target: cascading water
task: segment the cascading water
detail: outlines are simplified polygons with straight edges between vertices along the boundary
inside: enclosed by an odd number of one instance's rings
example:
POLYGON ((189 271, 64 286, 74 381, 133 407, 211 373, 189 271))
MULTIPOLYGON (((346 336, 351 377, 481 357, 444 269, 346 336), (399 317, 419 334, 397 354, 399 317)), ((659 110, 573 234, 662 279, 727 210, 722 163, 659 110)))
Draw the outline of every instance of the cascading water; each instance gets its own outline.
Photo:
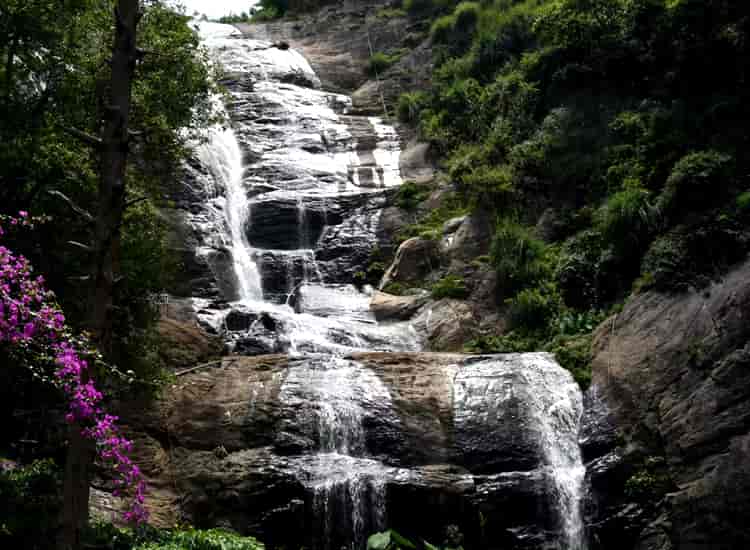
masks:
MULTIPOLYGON (((216 127, 198 153, 199 166, 193 168, 209 199, 203 210, 192 214, 193 227, 204 241, 196 253, 205 255, 218 279, 235 281, 221 289, 224 302, 195 299, 198 316, 221 332, 237 353, 285 352, 296 358, 281 380, 276 398, 286 412, 277 430, 291 429, 315 444, 284 460, 308 491, 310 546, 315 550, 364 549, 367 535, 388 526, 389 487, 411 481, 428 483, 435 475, 427 464, 412 464, 388 457, 388 451, 373 452, 372 426, 388 426, 386 439, 414 426, 403 426, 391 390, 379 375, 348 354, 365 351, 419 351, 419 337, 409 323, 378 324, 369 310, 369 293, 350 284, 352 264, 364 265, 377 243, 376 232, 379 213, 386 204, 383 190, 400 184, 398 135, 379 118, 349 115, 350 98, 317 90, 320 83, 307 61, 295 50, 275 47, 270 42, 245 38, 231 26, 201 23, 199 29, 209 50, 224 70, 223 82, 229 90, 228 113, 232 128, 216 127)), ((548 481, 559 523, 560 550, 585 550, 580 504, 584 472, 576 439, 581 410, 580 391, 568 374, 542 355, 527 355, 513 361, 485 358, 445 371, 452 407, 452 426, 455 448, 442 454, 462 467, 445 475, 460 488, 480 483, 469 471, 486 467, 461 458, 462 450, 479 446, 476 436, 501 438, 509 417, 524 418, 524 437, 533 434, 535 463, 548 481)), ((261 383, 251 388, 251 411, 273 391, 261 383)))

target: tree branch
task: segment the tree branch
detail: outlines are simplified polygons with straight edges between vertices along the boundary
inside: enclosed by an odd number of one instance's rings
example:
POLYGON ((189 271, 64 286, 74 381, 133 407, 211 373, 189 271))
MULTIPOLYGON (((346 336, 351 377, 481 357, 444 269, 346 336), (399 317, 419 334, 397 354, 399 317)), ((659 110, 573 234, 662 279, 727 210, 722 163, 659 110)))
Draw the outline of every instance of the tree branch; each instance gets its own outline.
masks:
POLYGON ((101 139, 97 137, 75 128, 62 125, 63 124, 58 124, 59 127, 66 132, 77 138, 84 143, 96 149, 101 149, 103 143, 101 139))
POLYGON ((81 243, 77 241, 74 241, 70 240, 72 241, 67 241, 67 244, 74 247, 84 251, 88 253, 91 253, 95 250, 92 246, 81 243))
POLYGON ((85 219, 88 224, 92 224, 95 222, 95 218, 88 211, 83 208, 79 206, 63 193, 57 190, 48 190, 47 193, 60 199, 68 205, 73 211, 81 216, 85 219))

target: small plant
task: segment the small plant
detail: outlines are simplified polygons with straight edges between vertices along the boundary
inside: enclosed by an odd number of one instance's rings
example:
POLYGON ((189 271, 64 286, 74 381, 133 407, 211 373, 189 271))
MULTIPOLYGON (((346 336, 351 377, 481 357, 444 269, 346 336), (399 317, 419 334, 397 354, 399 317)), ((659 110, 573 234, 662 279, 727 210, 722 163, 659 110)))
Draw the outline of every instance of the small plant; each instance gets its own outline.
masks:
POLYGON ((401 122, 410 123, 416 123, 419 119, 419 115, 421 110, 427 102, 427 96, 424 92, 418 91, 413 92, 406 92, 400 95, 397 106, 397 117, 401 122))
POLYGON ((546 282, 537 287, 522 290, 514 297, 507 301, 510 307, 510 318, 512 327, 527 331, 542 331, 546 329, 557 315, 563 305, 554 283, 546 282))
POLYGON ((370 76, 376 76, 381 74, 400 59, 407 51, 403 49, 393 50, 391 53, 378 52, 374 52, 371 57, 366 68, 366 73, 370 76))
POLYGON ((551 273, 551 259, 550 252, 545 244, 533 236, 531 230, 509 219, 502 219, 498 225, 491 247, 491 260, 497 271, 500 288, 506 296, 516 294, 519 290, 533 286, 551 273))
POLYGON ((409 288, 401 283, 395 282, 391 282, 383 287, 382 292, 394 295, 399 296, 405 295, 408 289, 409 288))
POLYGON ((435 283, 432 288, 431 293, 432 298, 437 299, 447 298, 460 299, 464 299, 469 295, 469 291, 465 285, 463 278, 455 275, 448 275, 435 283))
POLYGON ((424 200, 428 197, 430 191, 428 187, 410 180, 403 183, 398 189, 395 199, 395 204, 399 207, 405 210, 413 210, 424 200))

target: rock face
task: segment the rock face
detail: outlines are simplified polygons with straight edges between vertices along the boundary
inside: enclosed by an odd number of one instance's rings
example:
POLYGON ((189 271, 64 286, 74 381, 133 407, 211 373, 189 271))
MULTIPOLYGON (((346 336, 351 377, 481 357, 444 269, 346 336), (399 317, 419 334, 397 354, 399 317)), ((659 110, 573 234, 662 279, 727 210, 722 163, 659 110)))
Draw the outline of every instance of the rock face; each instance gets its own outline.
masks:
POLYGON ((544 354, 474 357, 434 354, 360 354, 345 358, 273 356, 226 359, 221 367, 185 374, 148 410, 136 406, 124 419, 136 426, 150 483, 159 496, 160 518, 182 517, 200 527, 219 525, 262 536, 271 546, 330 548, 363 543, 365 534, 386 524, 411 535, 442 541, 444 526, 457 523, 465 537, 466 549, 549 548, 552 541, 573 540, 560 511, 561 502, 576 498, 563 480, 582 476, 582 466, 558 458, 577 449, 578 420, 581 413, 580 393, 570 375, 544 354))
POLYGON ((426 301, 426 297, 421 295, 403 296, 396 296, 382 292, 376 291, 373 295, 372 299, 370 303, 370 308, 377 320, 405 320, 412 317, 426 301))
MULTIPOLYGON (((629 517, 630 537, 609 538, 601 548, 678 549, 734 549, 750 547, 750 392, 750 322, 750 262, 734 270, 722 281, 703 291, 670 296, 649 292, 633 298, 620 314, 602 324, 595 340, 594 381, 596 390, 608 407, 609 421, 618 428, 625 445, 604 455, 606 445, 593 454, 611 466, 599 468, 601 474, 620 479, 629 473, 618 453, 625 453, 631 464, 634 456, 663 458, 670 483, 663 502, 649 517, 629 517)), ((626 505, 609 510, 612 521, 627 514, 626 505)), ((618 483, 613 483, 608 489, 612 493, 610 501, 616 500, 618 483)))
POLYGON ((438 244, 433 240, 414 237, 403 242, 398 249, 394 261, 384 275, 380 285, 382 289, 390 283, 413 283, 422 281, 426 275, 435 269, 439 264, 438 244))

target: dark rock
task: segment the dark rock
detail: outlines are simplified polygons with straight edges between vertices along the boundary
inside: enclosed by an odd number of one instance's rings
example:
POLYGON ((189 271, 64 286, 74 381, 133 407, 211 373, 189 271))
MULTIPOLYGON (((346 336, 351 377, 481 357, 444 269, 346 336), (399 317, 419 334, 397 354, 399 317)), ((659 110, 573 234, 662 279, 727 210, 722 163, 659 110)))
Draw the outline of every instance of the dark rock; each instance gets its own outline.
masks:
MULTIPOLYGON (((747 344, 750 334, 747 313, 750 309, 750 262, 739 266, 704 292, 688 292, 672 296, 649 292, 635 296, 617 316, 604 322, 597 331, 594 345, 593 378, 627 447, 640 449, 643 456, 665 456, 668 472, 678 489, 668 497, 668 523, 659 531, 666 534, 675 548, 704 548, 725 549, 750 547, 750 460, 750 349, 747 344)), ((664 548, 664 536, 644 532, 643 548, 664 548)))

